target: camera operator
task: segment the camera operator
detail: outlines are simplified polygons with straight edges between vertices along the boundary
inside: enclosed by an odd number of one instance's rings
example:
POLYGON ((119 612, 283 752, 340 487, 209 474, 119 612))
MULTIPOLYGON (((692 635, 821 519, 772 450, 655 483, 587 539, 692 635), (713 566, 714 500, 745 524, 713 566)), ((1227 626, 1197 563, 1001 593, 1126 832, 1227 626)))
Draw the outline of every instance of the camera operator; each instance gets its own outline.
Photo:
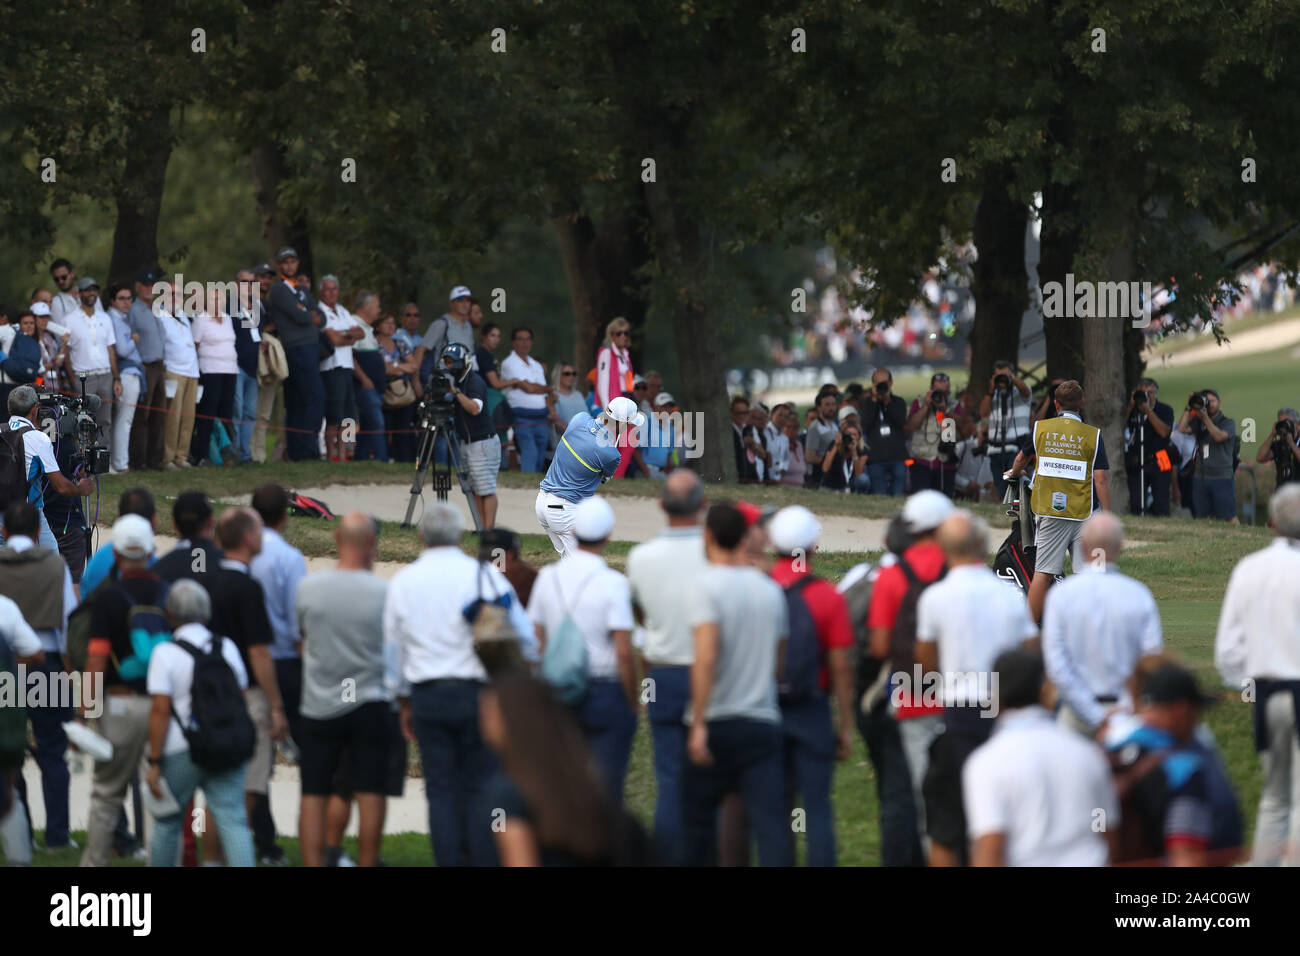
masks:
POLYGON ((898 496, 906 493, 906 461, 907 455, 905 429, 908 415, 908 407, 904 400, 892 393, 892 374, 888 368, 877 368, 872 376, 872 388, 865 392, 859 406, 864 438, 872 452, 867 467, 871 493, 898 496))
POLYGON ((1125 463, 1129 493, 1130 512, 1134 514, 1148 513, 1157 516, 1169 516, 1172 479, 1177 462, 1171 456, 1170 437, 1174 424, 1174 411, 1170 405, 1158 401, 1158 385, 1154 379, 1141 378, 1125 407, 1126 435, 1125 463), (1146 489, 1150 489, 1151 505, 1147 508, 1146 489))
POLYGON ((869 491, 870 483, 865 471, 867 459, 867 449, 856 426, 844 422, 839 439, 827 451, 822 462, 820 488, 827 490, 865 494, 869 491))
POLYGON ((1031 434, 1031 389, 1025 382, 1016 376, 1012 362, 1004 359, 995 362, 987 390, 979 405, 979 416, 987 422, 988 445, 986 451, 989 465, 998 501, 1005 495, 1006 483, 1001 476, 1010 468, 1022 446, 1031 434))
MULTIPOLYGON (((7 505, 10 497, 24 497, 42 511, 40 523, 40 545, 58 551, 58 543, 43 513, 45 481, 57 492, 70 497, 89 495, 94 489, 94 482, 87 476, 74 483, 63 475, 56 461, 52 442, 45 432, 36 426, 39 406, 35 389, 28 385, 22 385, 10 392, 7 403, 10 418, 0 429, 0 439, 7 447, 6 451, 16 460, 22 461, 25 477, 5 481, 0 490, 0 504, 7 505)), ((0 468, 0 481, 9 473, 0 468)))
MULTIPOLYGON (((65 496, 52 486, 46 489, 43 498, 42 513, 58 544, 58 549, 66 563, 74 585, 79 587, 90 552, 90 533, 80 493, 65 496)), ((72 439, 64 437, 54 445, 55 459, 61 473, 76 474, 77 445, 72 439)))
MULTIPOLYGON (((954 433, 950 441, 945 436, 945 421, 954 415, 950 401, 950 377, 942 372, 931 376, 929 391, 913 402, 910 413, 905 423, 905 430, 910 437, 913 462, 911 469, 911 493, 931 489, 938 490, 951 498, 955 492, 956 442, 962 435, 954 433)), ((949 426, 950 430, 960 422, 954 421, 954 426, 949 426)))
POLYGON ((1297 438, 1300 434, 1300 413, 1289 407, 1284 407, 1278 410, 1278 417, 1268 441, 1262 443, 1255 460, 1259 463, 1273 462, 1276 470, 1276 489, 1288 483, 1300 481, 1300 447, 1297 443, 1297 438))
POLYGON ((1222 414, 1219 394, 1210 388, 1190 395, 1187 406, 1179 422, 1179 431, 1193 436, 1196 444, 1192 466, 1192 487, 1194 503, 1194 514, 1198 517, 1212 517, 1239 524, 1236 516, 1234 470, 1235 421, 1222 414))
MULTIPOLYGON (((468 473, 470 487, 485 530, 494 526, 498 503, 496 487, 501 458, 501 445, 486 408, 487 386, 482 377, 470 369, 471 353, 469 348, 457 341, 442 347, 441 360, 449 392, 443 393, 447 400, 455 401, 454 418, 456 431, 460 441, 461 465, 468 473)), ((436 397, 436 372, 425 391, 427 397, 436 397)))

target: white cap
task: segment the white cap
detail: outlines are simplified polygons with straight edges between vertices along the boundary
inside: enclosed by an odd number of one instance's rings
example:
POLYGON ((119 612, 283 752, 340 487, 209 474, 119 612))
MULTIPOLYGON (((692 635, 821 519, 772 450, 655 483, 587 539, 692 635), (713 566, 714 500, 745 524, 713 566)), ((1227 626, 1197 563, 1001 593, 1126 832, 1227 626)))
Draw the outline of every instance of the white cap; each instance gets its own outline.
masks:
POLYGON ((458 285, 453 288, 449 296, 449 300, 453 300, 464 297, 469 297, 472 295, 471 290, 466 286, 462 285, 458 285))
POLYGON ((614 527, 615 517, 612 508, 605 499, 599 496, 593 496, 580 502, 575 510, 572 528, 579 542, 590 543, 601 541, 609 537, 614 527))
POLYGON ((112 546, 115 553, 129 559, 139 560, 152 556, 154 549, 154 536, 152 528, 148 520, 139 515, 130 514, 120 517, 112 526, 112 546))
POLYGON ((822 529, 821 525, 811 511, 804 506, 796 505, 783 508, 774 515, 767 526, 768 536, 777 552, 782 554, 807 553, 816 545, 822 529))
POLYGON ((674 397, 669 393, 665 391, 659 393, 654 399, 654 406, 660 406, 671 405, 675 403, 674 397))
POLYGON ((612 399, 603 413, 608 419, 641 427, 645 421, 645 415, 639 412, 637 404, 631 399, 621 396, 612 399))
POLYGON ((842 422, 851 415, 857 415, 858 411, 857 408, 851 405, 846 405, 841 408, 838 413, 838 421, 842 422))
POLYGON ((30 310, 34 316, 39 316, 43 315, 47 316, 51 315, 51 311, 49 305, 43 301, 36 301, 30 305, 30 310))
POLYGON ((902 511, 902 516, 908 531, 914 534, 929 532, 938 527, 955 509, 951 500, 940 492, 933 490, 924 490, 914 494, 907 499, 902 511))

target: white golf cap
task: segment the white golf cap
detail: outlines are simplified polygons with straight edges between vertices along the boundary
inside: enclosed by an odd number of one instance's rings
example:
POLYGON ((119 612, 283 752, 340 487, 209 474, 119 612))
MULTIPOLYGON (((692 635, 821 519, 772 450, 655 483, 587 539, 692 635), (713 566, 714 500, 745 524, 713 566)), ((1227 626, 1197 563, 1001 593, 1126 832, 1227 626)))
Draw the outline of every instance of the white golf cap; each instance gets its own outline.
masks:
POLYGON ((472 296, 471 290, 466 286, 462 285, 458 285, 453 288, 449 296, 449 300, 455 300, 459 298, 468 297, 472 296))
POLYGON ((767 532, 774 548, 781 554, 792 554, 801 551, 805 553, 811 551, 818 541, 822 529, 820 524, 809 508, 797 505, 783 508, 774 515, 767 526, 767 532))
POLYGON ((573 530, 575 535, 580 542, 589 543, 601 541, 609 537, 614 527, 615 517, 612 508, 603 497, 593 496, 580 502, 574 511, 573 530))
POLYGON ((654 400, 654 406, 660 406, 671 405, 675 403, 674 397, 669 393, 665 391, 659 393, 654 400))
POLYGON ((619 396, 612 399, 603 413, 607 418, 639 427, 645 423, 645 415, 639 412, 636 402, 623 396, 619 396))
POLYGON ((49 305, 43 301, 36 301, 30 305, 30 310, 34 316, 49 316, 51 313, 49 305))
POLYGON ((924 490, 914 494, 907 499, 902 511, 902 516, 908 531, 914 534, 929 532, 938 527, 955 509, 951 500, 940 492, 932 490, 924 490))
POLYGON ((115 553, 129 559, 137 560, 146 558, 154 553, 154 536, 152 528, 148 520, 138 515, 124 515, 115 522, 112 528, 112 546, 115 553))
POLYGON ((851 405, 847 405, 839 409, 837 421, 842 422, 849 416, 858 414, 858 409, 851 405))

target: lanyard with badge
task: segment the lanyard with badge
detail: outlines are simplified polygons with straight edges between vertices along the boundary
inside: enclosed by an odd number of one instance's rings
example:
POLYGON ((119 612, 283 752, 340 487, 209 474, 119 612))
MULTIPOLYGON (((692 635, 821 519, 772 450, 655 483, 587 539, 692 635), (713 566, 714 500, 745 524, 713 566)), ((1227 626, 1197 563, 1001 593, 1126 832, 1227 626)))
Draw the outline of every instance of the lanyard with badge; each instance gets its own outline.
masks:
POLYGON ((887 438, 891 436, 892 430, 887 418, 887 407, 877 402, 877 410, 879 421, 877 432, 880 437, 887 438))

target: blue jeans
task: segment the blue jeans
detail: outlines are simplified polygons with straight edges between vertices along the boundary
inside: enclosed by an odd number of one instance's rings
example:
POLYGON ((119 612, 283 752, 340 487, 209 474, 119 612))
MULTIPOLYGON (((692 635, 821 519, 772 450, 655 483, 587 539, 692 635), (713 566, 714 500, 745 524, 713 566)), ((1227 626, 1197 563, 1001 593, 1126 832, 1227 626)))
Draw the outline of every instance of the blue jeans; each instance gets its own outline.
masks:
MULTIPOLYGON (((66 762, 67 740, 62 724, 72 717, 71 708, 45 706, 39 707, 28 706, 27 711, 35 741, 34 755, 41 774, 41 782, 46 815, 45 844, 48 849, 68 845, 70 773, 66 762)), ((64 671, 61 654, 47 651, 43 663, 28 666, 28 674, 39 671, 51 675, 58 675, 64 671)), ((19 774, 18 787, 27 802, 24 778, 19 774)))
POLYGON ((256 423, 259 388, 256 378, 240 370, 237 375, 234 395, 233 416, 235 420, 233 440, 241 463, 251 461, 251 439, 256 423))
POLYGON ((1232 478, 1212 479, 1193 478, 1192 488, 1195 505, 1194 514, 1198 517, 1212 517, 1226 521, 1232 520, 1236 515, 1235 494, 1235 485, 1232 478))
POLYGON ((1008 482, 1004 481, 1002 476, 1014 463, 1016 456, 1015 452, 997 453, 990 452, 988 456, 995 489, 999 503, 1003 500, 1008 482))
POLYGON ((870 481, 870 493, 879 495, 902 496, 906 490, 906 464, 902 461, 868 461, 866 468, 866 473, 870 481))
POLYGON ((725 794, 739 792, 743 800, 751 833, 757 843, 759 866, 789 866, 793 864, 793 848, 785 805, 781 725, 751 719, 736 718, 711 721, 708 725, 708 746, 714 761, 708 767, 687 762, 683 783, 683 811, 686 863, 692 866, 716 866, 718 809, 725 794))
POLYGON ((857 726, 867 747, 870 760, 875 771, 881 845, 881 866, 923 866, 925 862, 920 841, 911 774, 901 740, 898 723, 890 714, 886 701, 882 701, 870 714, 855 713, 857 726))
POLYGON ((359 422, 359 431, 356 444, 355 459, 359 461, 368 460, 373 456, 375 461, 388 462, 387 440, 384 433, 385 423, 381 396, 374 388, 366 389, 354 380, 354 387, 358 410, 359 422))
POLYGON ((478 699, 483 683, 469 680, 436 680, 413 686, 411 696, 413 722, 421 759, 427 797, 430 837, 438 866, 494 866, 497 862, 491 811, 483 802, 487 784, 496 769, 497 761, 480 737, 478 699))
POLYGON ((624 782, 637 723, 636 715, 628 703, 620 682, 614 679, 594 679, 589 681, 586 695, 574 709, 575 715, 584 733, 594 761, 604 777, 610 797, 621 807, 623 800, 624 782))
POLYGON ((286 442, 286 457, 292 461, 320 459, 318 433, 324 418, 325 396, 319 365, 320 361, 318 344, 314 342, 285 348, 289 374, 284 383, 286 442))
POLYGON ((811 866, 835 866, 836 854, 831 789, 835 758, 835 740, 829 702, 823 695, 795 705, 781 706, 784 742, 784 761, 787 801, 790 809, 802 807, 806 814, 807 863, 811 866))
POLYGON ((514 417, 514 434, 520 460, 520 471, 525 472, 540 472, 545 459, 549 438, 549 431, 546 412, 534 413, 516 408, 512 409, 514 417))
POLYGON ((682 782, 686 761, 687 728, 683 721, 690 698, 690 668, 685 666, 652 668, 647 675, 653 681, 654 699, 648 702, 648 713, 652 737, 654 766, 657 785, 657 796, 654 817, 654 838, 660 862, 666 865, 681 865, 684 853, 682 827, 682 782))
POLYGON ((207 807, 214 818, 228 867, 255 867, 252 837, 248 825, 244 792, 244 766, 218 773, 206 771, 193 763, 189 751, 163 756, 162 775, 181 810, 171 816, 156 818, 150 854, 150 867, 175 866, 179 863, 181 827, 192 825, 184 810, 198 788, 203 790, 207 807))

